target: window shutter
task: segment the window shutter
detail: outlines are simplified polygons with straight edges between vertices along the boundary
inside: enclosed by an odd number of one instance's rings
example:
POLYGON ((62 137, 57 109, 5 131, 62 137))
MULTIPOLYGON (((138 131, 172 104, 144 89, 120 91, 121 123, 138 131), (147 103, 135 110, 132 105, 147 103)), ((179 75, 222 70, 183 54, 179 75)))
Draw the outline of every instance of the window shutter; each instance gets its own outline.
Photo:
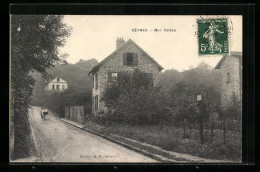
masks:
POLYGON ((133 64, 134 66, 138 66, 138 55, 139 54, 135 53, 133 55, 133 64))
POLYGON ((93 76, 93 89, 94 87, 94 74, 93 76))
POLYGON ((95 111, 98 111, 98 102, 99 104, 98 99, 98 95, 96 95, 95 98, 95 111))
POLYGON ((123 55, 123 65, 127 65, 127 53, 124 52, 123 55))
POLYGON ((112 72, 108 72, 108 82, 109 84, 112 80, 112 72))
POLYGON ((95 77, 95 89, 98 89, 98 74, 96 74, 95 77))

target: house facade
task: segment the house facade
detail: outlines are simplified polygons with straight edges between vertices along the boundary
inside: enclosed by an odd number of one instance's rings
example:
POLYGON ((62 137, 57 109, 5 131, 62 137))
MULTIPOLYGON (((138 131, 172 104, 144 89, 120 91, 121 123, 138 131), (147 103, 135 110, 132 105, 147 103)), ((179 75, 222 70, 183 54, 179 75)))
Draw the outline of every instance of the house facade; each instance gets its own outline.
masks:
POLYGON ((116 50, 107 57, 97 65, 89 72, 89 76, 93 78, 92 101, 92 111, 95 115, 99 110, 105 110, 104 102, 99 101, 103 93, 110 80, 117 77, 120 72, 132 72, 137 69, 148 74, 153 77, 154 85, 156 85, 157 81, 157 75, 163 68, 151 57, 132 40, 130 38, 126 43, 122 38, 118 38, 116 42, 116 50))
POLYGON ((50 90, 55 91, 63 91, 67 89, 68 89, 68 83, 64 80, 58 77, 54 79, 48 83, 47 84, 45 87, 45 90, 50 91, 50 90))
POLYGON ((219 70, 221 74, 221 100, 221 105, 224 109, 228 106, 229 106, 232 101, 232 95, 234 94, 238 100, 242 100, 242 53, 240 52, 231 52, 230 55, 224 55, 215 68, 219 70))

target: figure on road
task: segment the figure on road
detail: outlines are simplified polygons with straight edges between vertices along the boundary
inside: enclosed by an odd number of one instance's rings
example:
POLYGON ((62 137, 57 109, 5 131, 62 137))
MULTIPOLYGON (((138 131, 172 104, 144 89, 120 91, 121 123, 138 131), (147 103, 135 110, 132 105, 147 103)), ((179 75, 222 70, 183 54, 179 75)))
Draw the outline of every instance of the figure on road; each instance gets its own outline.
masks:
POLYGON ((46 119, 46 115, 48 115, 48 111, 45 107, 45 106, 41 108, 40 114, 42 119, 45 120, 46 119))

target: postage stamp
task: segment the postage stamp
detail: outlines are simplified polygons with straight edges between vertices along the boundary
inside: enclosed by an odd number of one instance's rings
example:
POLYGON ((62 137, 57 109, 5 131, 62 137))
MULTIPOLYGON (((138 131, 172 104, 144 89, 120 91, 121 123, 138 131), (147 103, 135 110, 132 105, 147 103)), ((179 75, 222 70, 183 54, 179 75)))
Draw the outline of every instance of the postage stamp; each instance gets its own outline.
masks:
POLYGON ((216 18, 212 19, 199 19, 197 20, 198 26, 198 39, 199 55, 223 54, 228 54, 229 52, 228 28, 228 19, 226 18, 216 18))

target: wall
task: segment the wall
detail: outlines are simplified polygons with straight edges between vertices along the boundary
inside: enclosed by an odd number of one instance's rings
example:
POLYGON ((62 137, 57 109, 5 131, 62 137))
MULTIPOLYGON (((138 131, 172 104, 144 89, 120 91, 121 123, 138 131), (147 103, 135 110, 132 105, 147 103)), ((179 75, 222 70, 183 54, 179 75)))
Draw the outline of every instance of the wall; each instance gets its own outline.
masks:
POLYGON ((65 109, 65 118, 76 122, 84 123, 85 119, 84 111, 84 107, 82 106, 69 106, 71 107, 66 106, 65 109))
MULTIPOLYGON (((108 72, 115 72, 128 71, 132 72, 137 68, 142 71, 146 73, 152 73, 153 75, 154 81, 154 85, 157 85, 158 81, 158 75, 159 71, 158 66, 153 63, 148 57, 133 44, 130 42, 123 47, 119 50, 111 57, 109 61, 102 65, 97 73, 98 75, 99 88, 97 89, 94 88, 92 92, 92 99, 95 95, 99 95, 99 100, 102 95, 102 93, 105 89, 108 82, 108 72), (131 67, 123 65, 123 54, 124 52, 135 53, 139 54, 138 55, 138 66, 131 67)), ((105 108, 104 103, 99 101, 99 108, 105 110, 105 108)), ((92 76, 96 74, 95 72, 92 76)))
POLYGON ((236 56, 228 55, 225 60, 222 64, 220 68, 221 75, 222 77, 221 82, 221 103, 222 107, 226 108, 231 102, 232 100, 232 96, 233 92, 234 92, 236 96, 240 101, 241 97, 241 83, 242 75, 241 77, 242 72, 240 72, 241 68, 239 61, 242 57, 240 56, 236 56), (227 83, 227 72, 231 73, 230 74, 230 83, 227 83))

